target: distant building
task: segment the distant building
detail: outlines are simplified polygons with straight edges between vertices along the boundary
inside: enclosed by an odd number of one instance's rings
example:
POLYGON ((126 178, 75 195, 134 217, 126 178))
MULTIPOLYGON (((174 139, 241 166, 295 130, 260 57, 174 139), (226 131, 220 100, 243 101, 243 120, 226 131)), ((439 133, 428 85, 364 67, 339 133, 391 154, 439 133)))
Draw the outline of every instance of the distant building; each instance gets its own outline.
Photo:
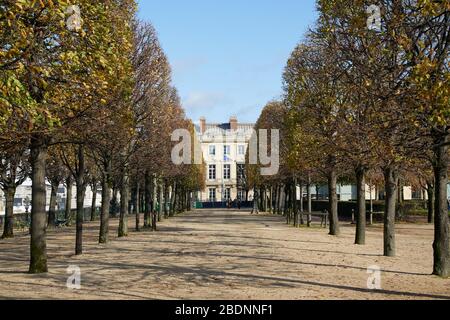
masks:
POLYGON ((245 159, 249 141, 253 132, 254 124, 246 123, 238 123, 237 117, 232 117, 228 123, 219 124, 211 123, 207 123, 205 118, 201 117, 199 126, 195 126, 200 143, 206 167, 206 189, 200 192, 198 197, 200 201, 225 201, 229 199, 234 200, 238 198, 243 200, 252 198, 252 193, 246 184, 245 169, 245 159))
MULTIPOLYGON (((342 185, 338 184, 336 192, 340 201, 352 201, 357 199, 357 189, 356 185, 342 185)), ((403 186, 403 192, 402 197, 404 201, 415 200, 427 200, 427 193, 420 189, 415 189, 410 186, 403 186)), ((366 193, 366 199, 379 200, 384 200, 384 190, 380 190, 374 186, 365 185, 366 193)), ((327 199, 328 195, 328 186, 313 186, 311 191, 313 198, 321 200, 327 199)), ((450 184, 448 190, 448 197, 450 200, 450 184)), ((304 189, 304 194, 306 191, 304 189)))
MULTIPOLYGON (((32 183, 30 179, 27 179, 24 183, 17 188, 14 200, 14 213, 26 213, 26 203, 27 198, 31 200, 32 191, 31 187, 32 183)), ((66 188, 64 185, 60 185, 57 192, 57 210, 61 210, 65 209, 65 205, 67 196, 66 188)), ((92 200, 93 193, 89 185, 86 189, 86 193, 84 201, 84 208, 90 208, 92 200)), ((5 206, 5 197, 1 189, 0 191, 0 216, 4 216, 5 206)), ((49 182, 46 182, 46 207, 47 211, 49 208, 51 191, 51 187, 49 182)), ((71 208, 76 209, 76 187, 72 185, 72 191, 71 208)), ((101 204, 101 195, 99 191, 96 199, 96 203, 99 207, 101 204)), ((29 211, 32 209, 30 204, 29 211)))

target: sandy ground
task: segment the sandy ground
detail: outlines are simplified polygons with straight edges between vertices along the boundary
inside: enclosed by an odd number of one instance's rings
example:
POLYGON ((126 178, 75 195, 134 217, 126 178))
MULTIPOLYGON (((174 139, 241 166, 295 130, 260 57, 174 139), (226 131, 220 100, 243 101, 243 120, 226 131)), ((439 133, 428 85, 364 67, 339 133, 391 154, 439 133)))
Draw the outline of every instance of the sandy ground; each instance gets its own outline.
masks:
POLYGON ((318 227, 296 229, 285 224, 283 218, 266 215, 252 216, 247 212, 219 211, 196 211, 160 223, 158 232, 133 232, 125 239, 115 239, 117 221, 112 221, 111 234, 114 239, 106 246, 97 245, 98 223, 90 223, 85 226, 84 255, 77 257, 73 256, 74 228, 50 231, 48 237, 49 271, 48 275, 28 275, 29 237, 23 234, 13 240, 0 240, 0 298, 54 299, 276 299, 450 299, 450 281, 431 276, 433 226, 418 224, 403 224, 398 226, 398 256, 394 258, 382 257, 382 225, 370 227, 367 233, 367 246, 354 246, 354 226, 343 224, 341 237, 329 237, 326 230, 318 227), (70 265, 78 265, 81 269, 82 286, 80 290, 70 290, 65 286, 68 276, 66 268, 70 265), (376 291, 367 289, 368 267, 376 264, 381 267, 382 290, 376 291))

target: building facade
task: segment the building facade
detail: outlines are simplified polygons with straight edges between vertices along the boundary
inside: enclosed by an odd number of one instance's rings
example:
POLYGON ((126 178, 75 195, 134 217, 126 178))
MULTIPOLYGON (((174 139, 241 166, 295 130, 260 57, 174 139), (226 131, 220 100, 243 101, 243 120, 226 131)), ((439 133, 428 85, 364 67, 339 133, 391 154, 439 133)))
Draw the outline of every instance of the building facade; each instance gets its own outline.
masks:
MULTIPOLYGON (((16 214, 25 213, 27 208, 31 211, 32 185, 32 181, 28 178, 22 185, 18 186, 14 199, 14 213, 16 214)), ((64 210, 67 196, 67 188, 61 184, 58 189, 57 194, 57 210, 64 210)), ((90 208, 92 203, 93 193, 90 187, 87 185, 84 201, 84 208, 90 208)), ((5 204, 6 200, 1 188, 0 190, 0 216, 5 215, 5 204)), ((50 183, 46 180, 46 210, 49 210, 51 187, 50 183)), ((76 187, 72 186, 71 208, 76 209, 76 187)), ((97 191, 96 202, 97 207, 101 205, 101 191, 97 191)))
MULTIPOLYGON (((356 201, 357 197, 357 185, 344 185, 338 184, 336 190, 338 197, 339 201, 356 201)), ((406 201, 415 200, 427 200, 428 198, 427 194, 425 190, 419 189, 415 189, 410 186, 404 186, 402 190, 402 199, 406 201)), ((366 184, 365 188, 366 192, 365 196, 368 201, 370 199, 375 200, 384 200, 384 190, 376 187, 372 186, 366 184)), ((328 186, 313 186, 311 189, 311 193, 314 199, 324 200, 328 198, 328 186)), ((448 199, 450 199, 450 184, 448 187, 448 199)))
POLYGON ((204 161, 206 166, 206 189, 198 193, 198 200, 203 201, 216 202, 239 199, 243 200, 252 199, 252 193, 246 185, 245 168, 245 163, 247 148, 253 132, 254 124, 244 123, 238 123, 237 117, 231 117, 230 122, 221 124, 211 123, 207 123, 205 118, 201 118, 198 126, 196 126, 197 135, 200 142, 204 161))

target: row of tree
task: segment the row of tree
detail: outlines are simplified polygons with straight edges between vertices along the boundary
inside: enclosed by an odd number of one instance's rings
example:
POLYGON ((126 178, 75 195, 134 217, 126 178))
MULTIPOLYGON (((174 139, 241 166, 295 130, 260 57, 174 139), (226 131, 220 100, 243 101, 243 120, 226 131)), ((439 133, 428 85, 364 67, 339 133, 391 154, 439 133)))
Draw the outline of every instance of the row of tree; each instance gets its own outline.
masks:
MULTIPOLYGON (((277 176, 263 177, 250 165, 249 175, 256 187, 274 192, 275 205, 281 201, 277 197, 283 187, 288 208, 297 213, 296 186, 307 186, 309 212, 311 208, 310 188, 312 184, 327 184, 329 193, 330 235, 339 235, 339 228, 336 186, 338 180, 355 183, 357 187, 357 218, 355 244, 365 245, 366 215, 366 185, 384 184, 385 196, 384 233, 384 255, 395 256, 395 229, 396 205, 402 184, 408 182, 426 187, 430 199, 429 218, 431 223, 434 202, 435 239, 434 244, 434 274, 444 277, 450 276, 450 250, 447 196, 449 155, 450 85, 450 1, 432 1, 428 0, 410 1, 318 0, 317 5, 319 16, 316 25, 292 53, 284 72, 285 100, 268 104, 257 122, 257 129, 280 129, 282 134, 280 149, 281 169, 277 176), (380 8, 381 16, 379 28, 371 28, 372 14, 366 10, 373 4, 380 8)), ((298 217, 294 215, 294 223, 299 223, 298 217)))
MULTIPOLYGON (((46 230, 55 223, 56 190, 61 183, 65 183, 67 188, 66 220, 71 218, 70 205, 72 185, 76 186, 76 229, 75 254, 82 254, 85 188, 90 185, 95 198, 99 185, 102 193, 101 202, 99 243, 108 243, 110 204, 116 203, 120 193, 120 217, 118 237, 128 236, 128 210, 136 214, 136 230, 140 228, 139 213, 144 212, 144 227, 156 227, 157 220, 188 208, 192 193, 202 187, 203 166, 176 166, 171 162, 172 130, 183 128, 189 130, 195 139, 193 124, 186 119, 176 90, 171 84, 170 66, 152 26, 136 19, 136 4, 134 0, 78 1, 75 8, 66 1, 5 0, 0 4, 0 185, 7 197, 3 238, 12 237, 14 224, 13 205, 15 190, 29 176, 32 181, 30 262, 29 273, 47 272, 46 230), (46 211, 46 180, 51 186, 50 211, 46 211)), ((95 219, 94 209, 91 219, 95 219)))

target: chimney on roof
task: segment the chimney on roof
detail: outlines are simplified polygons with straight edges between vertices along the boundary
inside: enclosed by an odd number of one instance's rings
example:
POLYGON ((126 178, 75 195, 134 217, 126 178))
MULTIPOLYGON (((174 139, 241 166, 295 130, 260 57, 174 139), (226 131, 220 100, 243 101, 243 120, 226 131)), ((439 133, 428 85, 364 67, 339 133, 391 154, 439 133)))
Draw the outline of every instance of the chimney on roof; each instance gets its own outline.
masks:
POLYGON ((232 116, 230 119, 230 128, 232 131, 236 131, 238 128, 238 121, 236 116, 232 116))
POLYGON ((200 120, 200 128, 201 134, 204 134, 206 131, 206 119, 205 117, 201 117, 200 120))

